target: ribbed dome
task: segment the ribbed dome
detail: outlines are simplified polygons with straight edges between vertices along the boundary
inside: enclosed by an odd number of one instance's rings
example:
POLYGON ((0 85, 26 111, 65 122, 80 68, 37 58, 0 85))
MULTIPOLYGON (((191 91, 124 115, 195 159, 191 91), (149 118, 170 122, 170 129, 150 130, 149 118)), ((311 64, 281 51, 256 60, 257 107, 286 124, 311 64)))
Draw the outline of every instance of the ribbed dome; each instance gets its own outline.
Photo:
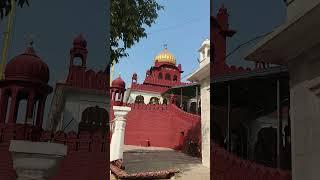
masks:
POLYGON ((5 80, 15 80, 34 81, 39 81, 44 83, 48 83, 49 79, 49 69, 46 63, 43 62, 36 54, 33 48, 32 47, 28 47, 23 54, 21 54, 15 57, 10 61, 8 63, 6 66, 5 71, 5 80))
POLYGON ((163 63, 168 63, 176 65, 176 60, 173 54, 168 51, 166 47, 162 52, 157 55, 154 60, 156 61, 154 62, 163 63))
POLYGON ((125 88, 125 83, 121 77, 120 76, 111 82, 113 83, 111 84, 112 88, 126 89, 125 88))

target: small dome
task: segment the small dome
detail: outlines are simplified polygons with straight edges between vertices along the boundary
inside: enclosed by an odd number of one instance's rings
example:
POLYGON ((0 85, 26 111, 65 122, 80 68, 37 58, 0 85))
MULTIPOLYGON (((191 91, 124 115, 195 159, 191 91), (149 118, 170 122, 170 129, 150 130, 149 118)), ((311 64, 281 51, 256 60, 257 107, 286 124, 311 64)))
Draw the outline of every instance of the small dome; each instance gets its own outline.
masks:
POLYGON ((119 75, 119 77, 112 81, 111 87, 114 88, 125 89, 125 83, 121 77, 119 75))
POLYGON ((84 38, 82 34, 78 35, 73 41, 73 45, 75 46, 77 46, 81 47, 86 48, 87 44, 87 42, 84 38))
POLYGON ((5 80, 15 80, 34 81, 39 81, 44 83, 48 83, 49 79, 49 69, 46 63, 45 63, 36 55, 34 50, 32 47, 28 47, 24 53, 19 55, 15 57, 10 61, 8 63, 6 66, 4 74, 5 74, 5 80))
POLYGON ((176 65, 176 60, 172 53, 170 53, 167 49, 166 47, 162 52, 157 55, 154 60, 156 61, 154 62, 163 63, 169 63, 175 65, 176 65))

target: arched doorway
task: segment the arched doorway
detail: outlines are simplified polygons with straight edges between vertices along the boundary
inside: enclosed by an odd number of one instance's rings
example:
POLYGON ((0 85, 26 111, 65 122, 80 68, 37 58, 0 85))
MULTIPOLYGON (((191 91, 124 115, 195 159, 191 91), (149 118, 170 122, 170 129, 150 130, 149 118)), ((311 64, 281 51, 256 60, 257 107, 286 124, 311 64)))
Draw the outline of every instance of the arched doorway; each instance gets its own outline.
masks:
POLYGON ((197 106, 196 102, 191 102, 190 107, 190 113, 196 114, 197 110, 197 106))
POLYGON ((79 125, 78 132, 83 131, 91 132, 92 133, 98 131, 107 132, 108 128, 109 130, 109 124, 108 126, 109 121, 109 117, 108 112, 104 109, 97 106, 93 107, 89 107, 85 109, 82 113, 82 116, 81 121, 79 125))
POLYGON ((167 99, 163 99, 163 104, 166 105, 168 104, 167 99))
POLYGON ((270 167, 276 167, 277 151, 277 129, 272 127, 267 127, 269 128, 263 128, 258 132, 258 136, 257 141, 254 148, 254 160, 259 163, 270 167))
POLYGON ((160 102, 159 98, 155 97, 152 97, 150 100, 149 104, 159 104, 159 100, 160 102))
POLYGON ((135 102, 136 103, 144 103, 144 97, 142 95, 138 95, 137 97, 136 95, 135 102))

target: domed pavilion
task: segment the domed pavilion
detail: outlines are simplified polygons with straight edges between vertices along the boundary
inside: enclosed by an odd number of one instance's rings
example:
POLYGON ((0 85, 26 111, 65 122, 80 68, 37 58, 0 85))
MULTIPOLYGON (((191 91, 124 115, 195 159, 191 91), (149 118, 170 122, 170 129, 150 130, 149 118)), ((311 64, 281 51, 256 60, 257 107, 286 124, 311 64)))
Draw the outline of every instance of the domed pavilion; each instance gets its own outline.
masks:
POLYGON ((42 127, 44 112, 45 104, 47 96, 53 91, 52 87, 48 85, 49 77, 49 70, 48 66, 36 53, 32 46, 26 48, 25 52, 15 57, 7 63, 4 74, 4 80, 0 80, 0 88, 1 92, 0 103, 0 124, 7 124, 11 125, 16 124, 20 100, 27 100, 27 107, 26 114, 24 119, 25 123, 32 121, 35 125, 41 128, 42 127))

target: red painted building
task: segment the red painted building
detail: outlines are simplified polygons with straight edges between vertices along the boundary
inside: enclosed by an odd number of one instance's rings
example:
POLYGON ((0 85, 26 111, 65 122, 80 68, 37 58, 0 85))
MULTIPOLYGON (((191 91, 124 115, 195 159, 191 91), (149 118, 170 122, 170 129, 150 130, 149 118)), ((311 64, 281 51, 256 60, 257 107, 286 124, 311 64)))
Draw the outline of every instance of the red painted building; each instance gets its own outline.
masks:
MULTIPOLYGON (((155 57, 153 66, 146 72, 146 76, 142 84, 137 83, 138 78, 136 73, 133 74, 131 87, 126 90, 125 105, 131 107, 131 111, 128 113, 125 134, 125 144, 131 145, 165 147, 176 149, 181 149, 186 141, 193 141, 200 144, 201 137, 200 122, 200 116, 198 115, 189 113, 177 107, 186 103, 189 97, 184 96, 179 98, 173 95, 171 96, 162 94, 172 87, 190 84, 181 81, 181 74, 183 73, 181 63, 177 67, 175 57, 165 48, 162 52, 155 57)), ((119 86, 121 78, 120 77, 112 82, 111 89, 117 89, 119 86)), ((124 92, 118 88, 118 90, 112 90, 112 92, 124 92)))

